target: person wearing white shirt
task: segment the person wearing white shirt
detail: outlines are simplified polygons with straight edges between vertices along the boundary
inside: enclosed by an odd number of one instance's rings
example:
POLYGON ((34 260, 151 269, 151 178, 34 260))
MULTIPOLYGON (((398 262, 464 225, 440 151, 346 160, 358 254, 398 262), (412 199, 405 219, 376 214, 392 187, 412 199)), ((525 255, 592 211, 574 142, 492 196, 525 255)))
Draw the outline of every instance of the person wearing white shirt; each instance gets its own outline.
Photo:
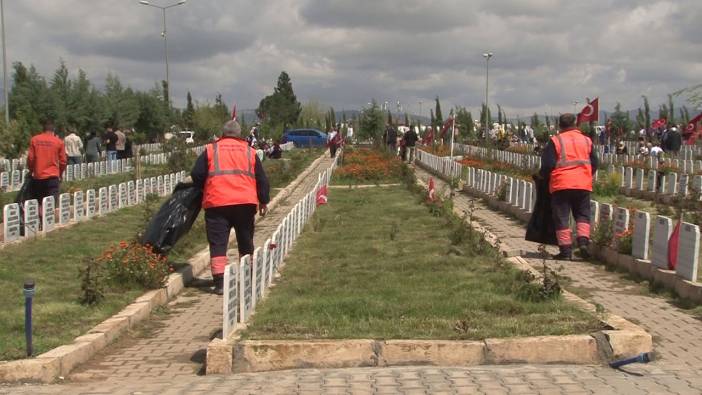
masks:
POLYGON ((83 143, 80 137, 77 136, 74 129, 70 129, 70 134, 64 138, 64 142, 66 154, 68 158, 68 164, 71 165, 76 164, 80 164, 82 157, 83 143))

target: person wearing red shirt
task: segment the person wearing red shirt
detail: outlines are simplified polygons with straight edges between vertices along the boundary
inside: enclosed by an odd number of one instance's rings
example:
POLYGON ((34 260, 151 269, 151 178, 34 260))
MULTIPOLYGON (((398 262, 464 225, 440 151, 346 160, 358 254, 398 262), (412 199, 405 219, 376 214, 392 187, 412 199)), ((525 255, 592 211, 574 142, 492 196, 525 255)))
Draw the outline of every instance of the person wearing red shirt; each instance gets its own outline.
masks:
POLYGON ((31 192, 33 198, 38 200, 41 205, 43 197, 53 196, 56 204, 58 201, 60 182, 61 176, 66 168, 67 164, 67 158, 63 141, 54 133, 54 126, 52 121, 45 121, 43 127, 43 132, 36 135, 30 140, 27 161, 28 168, 32 175, 31 192))

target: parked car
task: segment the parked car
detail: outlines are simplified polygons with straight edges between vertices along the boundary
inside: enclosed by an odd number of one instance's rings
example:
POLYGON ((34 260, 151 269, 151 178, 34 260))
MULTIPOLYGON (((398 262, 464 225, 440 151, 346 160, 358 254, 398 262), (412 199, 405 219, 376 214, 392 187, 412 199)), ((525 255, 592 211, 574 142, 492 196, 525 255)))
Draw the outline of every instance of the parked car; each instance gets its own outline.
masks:
POLYGON ((281 143, 292 142, 295 147, 323 146, 327 144, 328 138, 327 134, 317 129, 291 129, 286 131, 282 137, 281 143))

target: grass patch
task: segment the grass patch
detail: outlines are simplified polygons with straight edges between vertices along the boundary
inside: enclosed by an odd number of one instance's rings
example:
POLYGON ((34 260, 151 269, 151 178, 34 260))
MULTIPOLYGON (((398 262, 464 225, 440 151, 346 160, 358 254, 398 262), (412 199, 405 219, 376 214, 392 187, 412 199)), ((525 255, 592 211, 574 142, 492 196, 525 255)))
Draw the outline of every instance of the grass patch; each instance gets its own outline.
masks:
POLYGON ((417 203, 417 197, 402 188, 330 190, 330 205, 320 208, 293 250, 279 283, 259 306, 251 324, 242 336, 251 339, 314 339, 325 338, 424 339, 478 339, 501 337, 586 333, 601 327, 595 317, 557 298, 541 302, 530 302, 515 295, 525 282, 522 273, 504 263, 493 253, 471 254, 470 245, 450 236, 457 231, 444 218, 431 213, 427 206, 417 203))
MULTIPOLYGON (((0 311, 0 360, 24 358, 24 300, 22 294, 23 281, 30 278, 36 281, 37 290, 34 301, 34 348, 37 355, 57 346, 68 343, 98 323, 119 311, 143 293, 143 289, 132 289, 125 287, 107 287, 104 301, 96 306, 86 306, 79 303, 80 287, 78 271, 86 257, 95 257, 111 245, 123 240, 128 240, 144 229, 146 222, 144 204, 123 209, 73 226, 69 229, 57 230, 43 238, 24 241, 20 244, 9 246, 0 251, 0 298, 3 302, 3 307, 0 311)), ((320 154, 321 150, 293 150, 284 154, 290 164, 286 169, 277 167, 280 161, 267 160, 263 163, 273 187, 285 186, 313 161, 320 154), (279 174, 287 170, 290 174, 279 174)), ((203 215, 199 216, 190 232, 182 238, 169 254, 169 262, 178 267, 185 265, 190 257, 207 245, 203 215)), ((100 177, 101 182, 109 177, 100 177)), ((159 204, 151 209, 158 210, 159 204)))

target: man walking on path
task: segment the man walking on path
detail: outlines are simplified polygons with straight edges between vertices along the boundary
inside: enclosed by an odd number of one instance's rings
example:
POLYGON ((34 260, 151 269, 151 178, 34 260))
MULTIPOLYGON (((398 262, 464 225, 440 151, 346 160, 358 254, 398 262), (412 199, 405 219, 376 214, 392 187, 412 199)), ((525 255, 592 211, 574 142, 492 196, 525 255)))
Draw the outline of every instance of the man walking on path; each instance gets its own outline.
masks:
POLYGON ((99 138, 94 131, 89 134, 88 140, 86 144, 86 159, 88 163, 100 161, 99 160, 101 152, 101 142, 99 138))
POLYGON ((113 132, 112 128, 108 128, 105 134, 106 158, 109 162, 117 159, 117 151, 116 144, 117 146, 118 136, 113 132))
POLYGON ((417 133, 415 131, 415 127, 411 126, 408 131, 404 133, 403 139, 406 149, 406 154, 407 158, 403 158, 401 159, 406 160, 411 163, 413 161, 415 153, 415 146, 418 139, 417 133))
POLYGON ((37 200, 41 204, 43 198, 49 196, 53 196, 55 202, 58 202, 60 179, 67 165, 67 158, 64 143, 54 132, 54 126, 52 121, 45 121, 43 128, 43 132, 34 136, 30 141, 27 159, 28 168, 32 175, 32 181, 31 185, 32 197, 37 200))
POLYGON ((210 252, 210 264, 214 285, 214 293, 222 295, 223 289, 223 275, 227 261, 227 253, 230 229, 235 228, 239 257, 254 253, 254 221, 257 209, 261 217, 266 214, 269 201, 269 184, 262 165, 254 149, 248 146, 246 139, 241 137, 241 127, 235 120, 225 123, 221 138, 208 145, 205 150, 198 158, 191 172, 193 183, 204 189, 202 206, 205 211, 206 229, 210 252))
POLYGON ((551 138, 544 150, 541 160, 541 175, 544 179, 549 180, 549 191, 551 195, 553 214, 560 253, 552 258, 569 261, 572 257, 572 236, 569 222, 571 211, 576 222, 578 246, 582 257, 586 259, 590 256, 587 249, 590 238, 590 195, 592 191, 593 177, 598 165, 598 159, 595 153, 591 139, 575 127, 576 118, 573 114, 567 113, 561 115, 559 119, 560 132, 551 138))
POLYGON ((81 163, 83 144, 81 138, 76 135, 74 128, 70 128, 70 134, 65 137, 64 141, 66 152, 67 157, 68 155, 68 164, 72 165, 81 163))

